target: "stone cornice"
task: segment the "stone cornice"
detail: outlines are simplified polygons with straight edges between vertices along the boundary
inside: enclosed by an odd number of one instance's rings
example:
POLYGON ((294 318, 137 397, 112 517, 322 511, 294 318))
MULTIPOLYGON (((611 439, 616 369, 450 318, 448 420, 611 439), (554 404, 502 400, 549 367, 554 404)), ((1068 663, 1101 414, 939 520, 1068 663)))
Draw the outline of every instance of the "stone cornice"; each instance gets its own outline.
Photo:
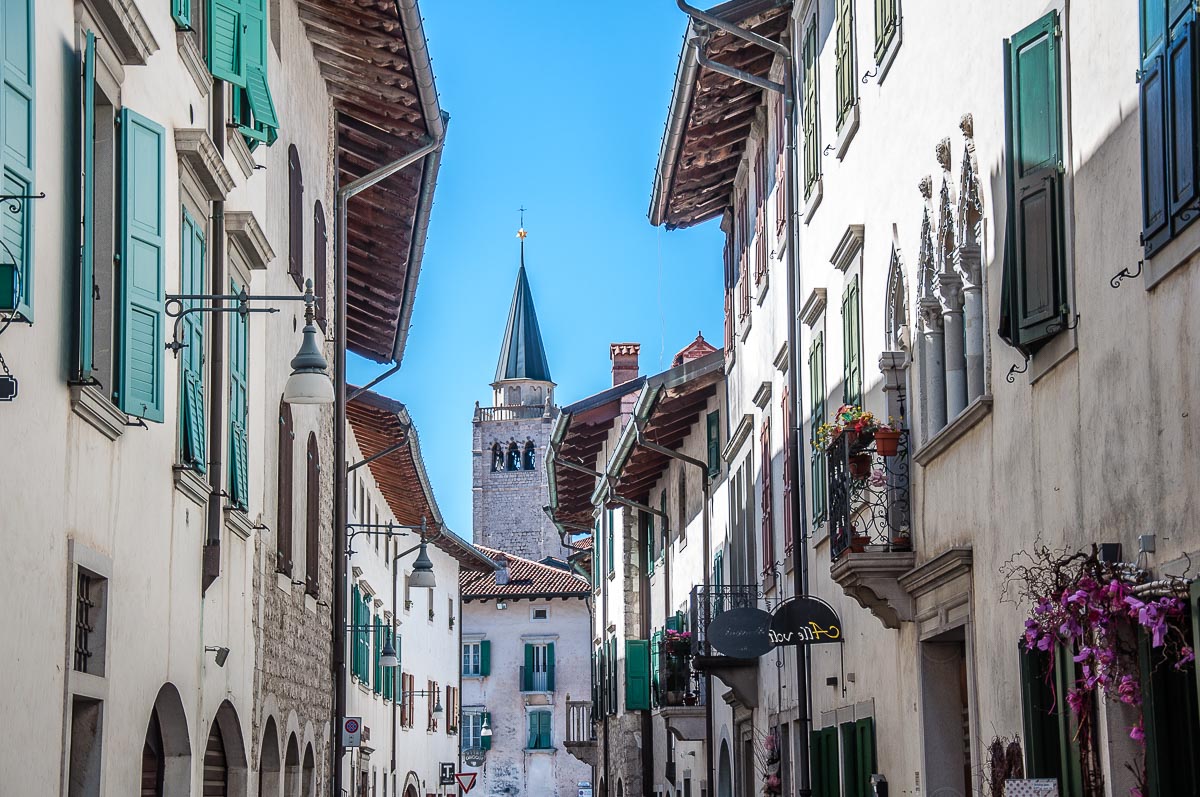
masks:
POLYGON ((175 130, 175 139, 177 154, 180 160, 194 175, 210 201, 223 201, 234 186, 234 182, 207 130, 200 128, 186 128, 175 130))
POLYGON ((230 237, 239 248, 246 259, 249 267, 254 270, 265 270, 275 255, 263 230, 252 211, 227 211, 224 216, 226 229, 230 237))
POLYGON ((901 586, 915 598, 926 594, 940 586, 946 584, 963 575, 969 575, 972 569, 973 555, 971 547, 955 547, 947 550, 901 576, 898 580, 901 586))
POLYGON ((831 258, 831 264, 840 271, 845 272, 857 254, 862 251, 864 238, 865 228, 863 224, 853 224, 848 226, 837 246, 831 258))
POLYGON ((800 310, 800 317, 804 324, 810 328, 814 327, 826 308, 826 298, 827 292, 825 288, 814 288, 800 310))
POLYGON ((145 65, 149 57, 160 48, 134 0, 92 0, 91 5, 110 36, 109 42, 124 65, 145 65))

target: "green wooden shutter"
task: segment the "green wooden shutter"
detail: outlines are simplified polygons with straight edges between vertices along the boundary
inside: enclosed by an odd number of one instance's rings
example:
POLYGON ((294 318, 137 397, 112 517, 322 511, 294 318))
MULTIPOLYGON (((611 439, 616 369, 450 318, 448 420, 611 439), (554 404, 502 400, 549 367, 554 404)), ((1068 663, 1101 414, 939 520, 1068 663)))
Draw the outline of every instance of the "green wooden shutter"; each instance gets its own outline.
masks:
POLYGON ((837 0, 836 14, 837 20, 837 27, 835 45, 835 75, 837 107, 836 120, 839 131, 850 110, 857 101, 857 78, 855 73, 854 0, 837 0))
POLYGON ((532 644, 526 643, 524 646, 524 664, 522 682, 522 691, 528 692, 533 690, 533 677, 534 655, 532 644))
POLYGON ((661 679, 660 671, 661 667, 661 650, 663 634, 661 630, 657 630, 652 633, 650 644, 650 674, 651 696, 651 707, 657 707, 660 703, 661 679))
MULTIPOLYGON (((205 417, 203 365, 204 359, 204 337, 203 314, 195 313, 183 317, 183 341, 186 345, 181 352, 180 441, 182 464, 201 472, 206 470, 205 458, 205 417)), ((181 260, 181 294, 204 294, 205 244, 203 230, 185 209, 182 214, 180 254, 181 260)), ((199 306, 199 301, 184 302, 185 307, 199 306)))
POLYGON ((720 474, 721 466, 720 427, 719 409, 708 413, 706 422, 707 440, 707 462, 709 476, 714 478, 720 474))
POLYGON ((541 719, 541 729, 540 749, 550 749, 552 746, 552 718, 553 716, 551 711, 540 711, 541 719))
POLYGON ((645 640, 626 639, 625 644, 625 707, 627 711, 650 709, 650 674, 649 643, 645 640))
MULTIPOLYGON (((486 750, 490 750, 492 737, 490 736, 485 736, 481 734, 480 739, 480 748, 486 750)), ((490 712, 482 712, 481 729, 482 731, 482 725, 487 725, 491 730, 492 728, 491 717, 490 712)))
POLYGON ((819 100, 818 96, 817 79, 816 15, 813 15, 805 31, 802 52, 803 114, 804 136, 804 199, 808 199, 820 174, 819 100))
POLYGON ((190 29, 191 25, 191 0, 170 0, 171 4, 171 15, 178 29, 190 29))
MULTIPOLYGON (((1190 585, 1189 601, 1193 635, 1192 640, 1193 649, 1200 644, 1200 579, 1193 579, 1190 585)), ((1200 665, 1193 663, 1192 668, 1196 681, 1197 693, 1200 693, 1200 665)))
MULTIPOLYGON (((1084 793, 1081 760, 1081 749, 1077 734, 1079 726, 1076 718, 1064 699, 1059 698, 1055 702, 1060 741, 1059 745, 1060 765, 1059 781, 1061 797, 1083 797, 1084 793)), ((1077 674, 1072 652, 1060 643, 1054 652, 1054 689, 1056 695, 1063 696, 1075 685, 1077 674)))
POLYGON ((842 779, 846 797, 866 797, 863 793, 863 787, 859 780, 857 741, 856 728, 855 723, 853 721, 840 724, 838 728, 841 744, 842 779))
POLYGON ((164 273, 165 207, 164 128, 125 107, 120 114, 120 138, 121 166, 118 247, 119 281, 117 379, 116 402, 118 407, 129 415, 157 422, 163 422, 164 314, 164 273))
POLYGON ((1055 695, 1050 686, 1051 664, 1049 656, 1045 652, 1035 649, 1029 651, 1021 641, 1019 647, 1020 681, 1021 686, 1026 774, 1032 778, 1059 778, 1061 771, 1059 726, 1054 712, 1055 695))
POLYGON ((724 585, 724 568, 723 551, 717 551, 714 555, 712 571, 713 575, 712 581, 714 586, 718 592, 718 596, 713 604, 714 616, 721 614, 724 610, 724 598, 722 592, 724 585))
POLYGON ((95 228, 94 209, 95 157, 95 33, 89 29, 85 34, 81 94, 81 116, 82 122, 81 141, 82 179, 81 192, 82 234, 78 290, 79 316, 76 345, 77 353, 77 376, 80 381, 89 381, 94 370, 94 242, 95 228))
MULTIPOLYGON (((233 504, 244 511, 248 510, 248 316, 233 312, 230 317, 229 363, 230 367, 229 413, 230 417, 230 465, 229 491, 233 504)), ((231 293, 238 294, 242 288, 235 282, 231 282, 231 293)))
POLYGON ((360 676, 359 647, 360 623, 360 608, 361 604, 359 587, 355 584, 351 588, 350 610, 351 620, 352 674, 356 677, 360 676))
POLYGON ((607 550, 606 559, 607 573, 612 576, 615 571, 615 532, 613 516, 613 511, 610 509, 607 514, 607 550))
POLYGON ((551 642, 546 645, 547 667, 547 691, 553 692, 555 689, 555 643, 551 642))
MULTIPOLYGON (((0 94, 4 98, 0 109, 0 194, 22 196, 34 194, 35 120, 35 96, 34 0, 0 0, 0 17, 3 21, 3 34, 0 38, 0 94)), ((26 320, 33 321, 33 219, 37 200, 20 202, 14 214, 7 204, 0 215, 0 304, 0 310, 15 310, 26 320)))
POLYGON ((491 657, 490 644, 490 640, 482 640, 480 643, 480 676, 486 676, 490 675, 490 661, 491 657))
POLYGON ((655 547, 655 524, 653 515, 647 514, 646 537, 647 571, 649 575, 653 575, 655 571, 656 554, 655 547))
POLYGON ((374 690, 377 695, 382 693, 382 680, 383 671, 381 658, 383 637, 383 631, 381 619, 377 615, 374 619, 374 645, 373 643, 374 655, 373 661, 374 669, 374 690))
POLYGON ((832 726, 823 730, 824 739, 822 752, 823 756, 822 763, 827 775, 826 783, 829 797, 837 797, 840 793, 840 782, 838 765, 839 761, 838 740, 838 729, 832 726))
POLYGON ((881 63, 896 33, 898 20, 897 7, 898 0, 875 0, 875 47, 874 52, 876 63, 881 63))
POLYGON ((1168 142, 1166 136, 1168 94, 1166 90, 1166 71, 1164 67, 1167 40, 1166 33, 1166 0, 1141 0, 1141 66, 1139 78, 1139 108, 1141 140, 1143 217, 1143 238, 1148 256, 1169 239, 1167 199, 1168 142))
POLYGON ((858 276, 854 274, 844 290, 841 309, 843 330, 843 403, 858 406, 862 404, 861 332, 861 315, 858 285, 858 276))
POLYGON ((875 731, 873 718, 867 717, 856 720, 854 724, 855 732, 855 756, 856 776, 858 787, 858 794, 862 797, 871 797, 870 776, 875 773, 876 763, 875 731))
POLYGON ((1062 167, 1060 80, 1059 76, 1060 38, 1056 11, 1050 13, 1012 37, 1008 47, 1009 75, 1010 198, 1012 226, 1010 254, 1011 275, 1006 272, 1007 312, 1001 312, 1005 335, 1022 348, 1032 347, 1061 330, 1066 298, 1060 171, 1062 167))
POLYGON ((823 332, 815 331, 809 354, 810 390, 811 487, 813 503, 813 522, 818 523, 824 520, 826 512, 826 454, 818 442, 818 428, 826 422, 825 362, 823 346, 823 332))
POLYGON ((207 0, 207 42, 206 53, 209 69, 213 76, 243 88, 246 84, 244 49, 246 45, 244 10, 242 0, 207 0))

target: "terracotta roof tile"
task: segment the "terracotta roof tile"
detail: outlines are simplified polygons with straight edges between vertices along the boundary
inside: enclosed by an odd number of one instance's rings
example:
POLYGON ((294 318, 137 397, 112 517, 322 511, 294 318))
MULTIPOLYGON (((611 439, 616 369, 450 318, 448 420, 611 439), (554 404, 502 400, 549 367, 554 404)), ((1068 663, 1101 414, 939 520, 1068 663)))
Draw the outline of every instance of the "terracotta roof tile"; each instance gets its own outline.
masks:
POLYGON ((501 558, 507 558, 510 581, 506 584, 497 584, 493 573, 460 571, 460 591, 463 600, 506 597, 516 598, 559 597, 586 597, 590 591, 589 583, 581 577, 562 569, 530 560, 496 549, 475 545, 479 550, 495 561, 500 562, 501 558))

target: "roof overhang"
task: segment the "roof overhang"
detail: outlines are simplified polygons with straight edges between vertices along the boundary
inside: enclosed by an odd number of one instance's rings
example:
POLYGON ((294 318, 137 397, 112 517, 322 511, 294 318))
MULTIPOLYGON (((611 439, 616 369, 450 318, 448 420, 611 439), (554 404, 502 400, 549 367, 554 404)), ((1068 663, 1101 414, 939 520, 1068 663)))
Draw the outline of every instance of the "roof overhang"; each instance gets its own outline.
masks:
POLYGON ((431 487, 420 450, 419 437, 406 407, 401 403, 368 391, 347 402, 347 416, 360 451, 364 458, 377 457, 367 465, 396 522, 403 525, 420 526, 423 522, 432 533, 428 539, 433 545, 456 559, 463 569, 489 572, 497 568, 491 558, 447 528, 431 487), (401 444, 389 453, 382 453, 397 444, 401 444))
POLYGON ((590 499, 595 506, 608 502, 610 489, 624 499, 645 502, 651 488, 668 466, 670 457, 639 444, 644 439, 661 447, 674 450, 680 446, 703 415, 708 403, 724 381, 724 355, 721 349, 708 355, 685 363, 652 378, 633 409, 631 422, 626 425, 606 465, 604 479, 600 480, 590 499))
MULTIPOLYGON (((444 134, 446 119, 439 106, 430 58, 416 0, 296 0, 301 18, 335 107, 339 185, 345 185, 399 159, 444 134)), ((440 160, 440 148, 424 158, 420 166, 402 170, 347 202, 347 347, 357 354, 380 363, 401 361, 406 343, 440 160)))
POLYGON ((647 381, 643 375, 563 408, 552 432, 546 459, 546 465, 549 487, 549 514, 563 536, 584 533, 593 524, 593 508, 589 500, 597 479, 587 471, 600 471, 599 454, 610 433, 621 417, 623 401, 631 394, 641 390, 647 381))
MULTIPOLYGON (((710 60, 762 77, 767 77, 776 56, 767 50, 722 30, 702 29, 693 21, 688 22, 657 166, 649 211, 650 222, 656 226, 665 224, 669 229, 688 227, 721 215, 731 203, 733 183, 749 137, 756 112, 762 103, 762 89, 699 65, 692 39, 703 33, 712 34, 705 52, 710 60)), ((789 27, 791 0, 731 0, 707 12, 774 41, 780 41, 789 27)))

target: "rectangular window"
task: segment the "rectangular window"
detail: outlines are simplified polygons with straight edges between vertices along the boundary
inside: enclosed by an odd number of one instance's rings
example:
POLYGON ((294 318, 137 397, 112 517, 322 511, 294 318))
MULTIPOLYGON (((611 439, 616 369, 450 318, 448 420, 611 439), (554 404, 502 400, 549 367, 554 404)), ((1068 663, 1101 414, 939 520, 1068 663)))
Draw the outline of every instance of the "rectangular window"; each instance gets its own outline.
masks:
POLYGON ((719 409, 708 413, 706 417, 707 457, 708 475, 712 478, 719 477, 721 470, 720 419, 719 409))
POLYGON ((899 0, 875 0, 875 39, 874 52, 876 64, 881 64, 898 31, 899 23, 899 0))
POLYGON ((861 310, 858 275, 853 275, 844 291, 842 304, 843 340, 843 403, 860 407, 862 402, 861 331, 861 310))
MULTIPOLYGON (((19 197, 29 197, 37 192, 34 185, 35 125, 35 90, 34 0, 0 0, 0 16, 4 21, 4 30, 0 40, 0 93, 3 97, 3 123, 0 127, 0 194, 19 197)), ((33 221, 37 200, 31 198, 4 204, 0 221, 0 311, 14 311, 27 321, 33 321, 33 221)))
POLYGON ((802 115, 804 146, 804 198, 808 199, 820 175, 820 149, 817 59, 816 19, 814 13, 809 20, 804 33, 802 52, 802 77, 803 99, 802 115))
POLYGON ((454 734, 459 732, 459 719, 460 715, 459 698, 459 691, 457 687, 447 686, 447 697, 445 709, 446 715, 446 730, 447 734, 454 734))
POLYGON ((106 623, 108 597, 108 579, 79 567, 76 578, 75 605, 74 664, 75 671, 103 677, 105 673, 106 623))
POLYGON ((811 475, 811 485, 814 525, 824 521, 827 508, 826 489, 827 491, 825 452, 818 443, 818 430, 826 421, 825 363, 822 332, 815 330, 809 353, 809 374, 811 415, 810 420, 811 459, 810 467, 811 475))
POLYGON ((467 750, 480 749, 482 738, 483 712, 479 711, 467 711, 462 714, 460 730, 461 750, 467 750))
POLYGON ((1151 256, 1197 218, 1200 200, 1197 193, 1198 165, 1196 154, 1197 115, 1195 38, 1196 34, 1196 10, 1194 4, 1172 0, 1140 0, 1141 37, 1139 78, 1143 209, 1143 238, 1146 256, 1151 256))
POLYGON ((465 676, 476 676, 481 675, 481 642, 464 642, 462 648, 462 674, 465 676))
POLYGON ((795 460, 795 442, 797 438, 793 436, 792 410, 789 399, 789 391, 785 386, 781 396, 782 427, 781 431, 784 450, 784 470, 782 478, 783 518, 783 538, 785 555, 790 555, 793 549, 794 535, 792 525, 793 521, 792 506, 792 476, 795 460))
POLYGON ((762 474, 761 483, 761 542, 763 554, 762 566, 764 574, 774 569, 774 550, 772 493, 774 485, 773 472, 773 459, 771 449, 771 428, 769 416, 764 418, 760 435, 760 450, 762 474))
POLYGON ((1068 315, 1062 177, 1064 170, 1061 124, 1062 117, 1060 67, 1061 33, 1056 12, 1051 12, 1014 36, 1006 45, 1006 117, 1009 236, 1002 287, 1000 335, 1006 342, 1024 351, 1032 351, 1065 328, 1068 315))
POLYGON ((760 285, 767 275, 766 205, 765 198, 767 188, 766 183, 766 172, 765 141, 763 141, 756 152, 754 169, 756 198, 755 231, 754 263, 755 285, 760 285))
POLYGON ((712 570, 711 582, 717 595, 713 605, 714 616, 718 615, 724 611, 725 605, 723 594, 723 589, 725 585, 723 551, 717 551, 714 555, 712 570))
POLYGON ((835 67, 837 114, 837 128, 840 130, 850 110, 857 103, 857 79, 855 66, 856 60, 854 6, 854 0, 837 0, 836 10, 837 26, 835 45, 835 67))
POLYGON ((438 701, 438 683, 432 680, 428 680, 426 693, 427 713, 427 731, 436 731, 438 728, 438 720, 433 708, 438 701))
POLYGON ((536 750, 551 749, 552 745, 551 727, 552 712, 547 710, 533 710, 528 713, 528 737, 527 748, 536 750))
MULTIPOLYGON (((184 348, 180 353, 180 417, 179 439, 181 464, 202 473, 206 470, 205 446, 207 429, 205 407, 204 348, 204 313, 192 313, 182 318, 184 348)), ((180 294, 205 294, 205 228, 186 209, 182 212, 180 252, 181 277, 180 294)), ((185 308, 200 306, 198 299, 185 303, 185 308)))
POLYGON ((548 643, 525 643, 524 648, 524 663, 522 669, 522 692, 553 692, 555 687, 555 647, 554 642, 548 643))

